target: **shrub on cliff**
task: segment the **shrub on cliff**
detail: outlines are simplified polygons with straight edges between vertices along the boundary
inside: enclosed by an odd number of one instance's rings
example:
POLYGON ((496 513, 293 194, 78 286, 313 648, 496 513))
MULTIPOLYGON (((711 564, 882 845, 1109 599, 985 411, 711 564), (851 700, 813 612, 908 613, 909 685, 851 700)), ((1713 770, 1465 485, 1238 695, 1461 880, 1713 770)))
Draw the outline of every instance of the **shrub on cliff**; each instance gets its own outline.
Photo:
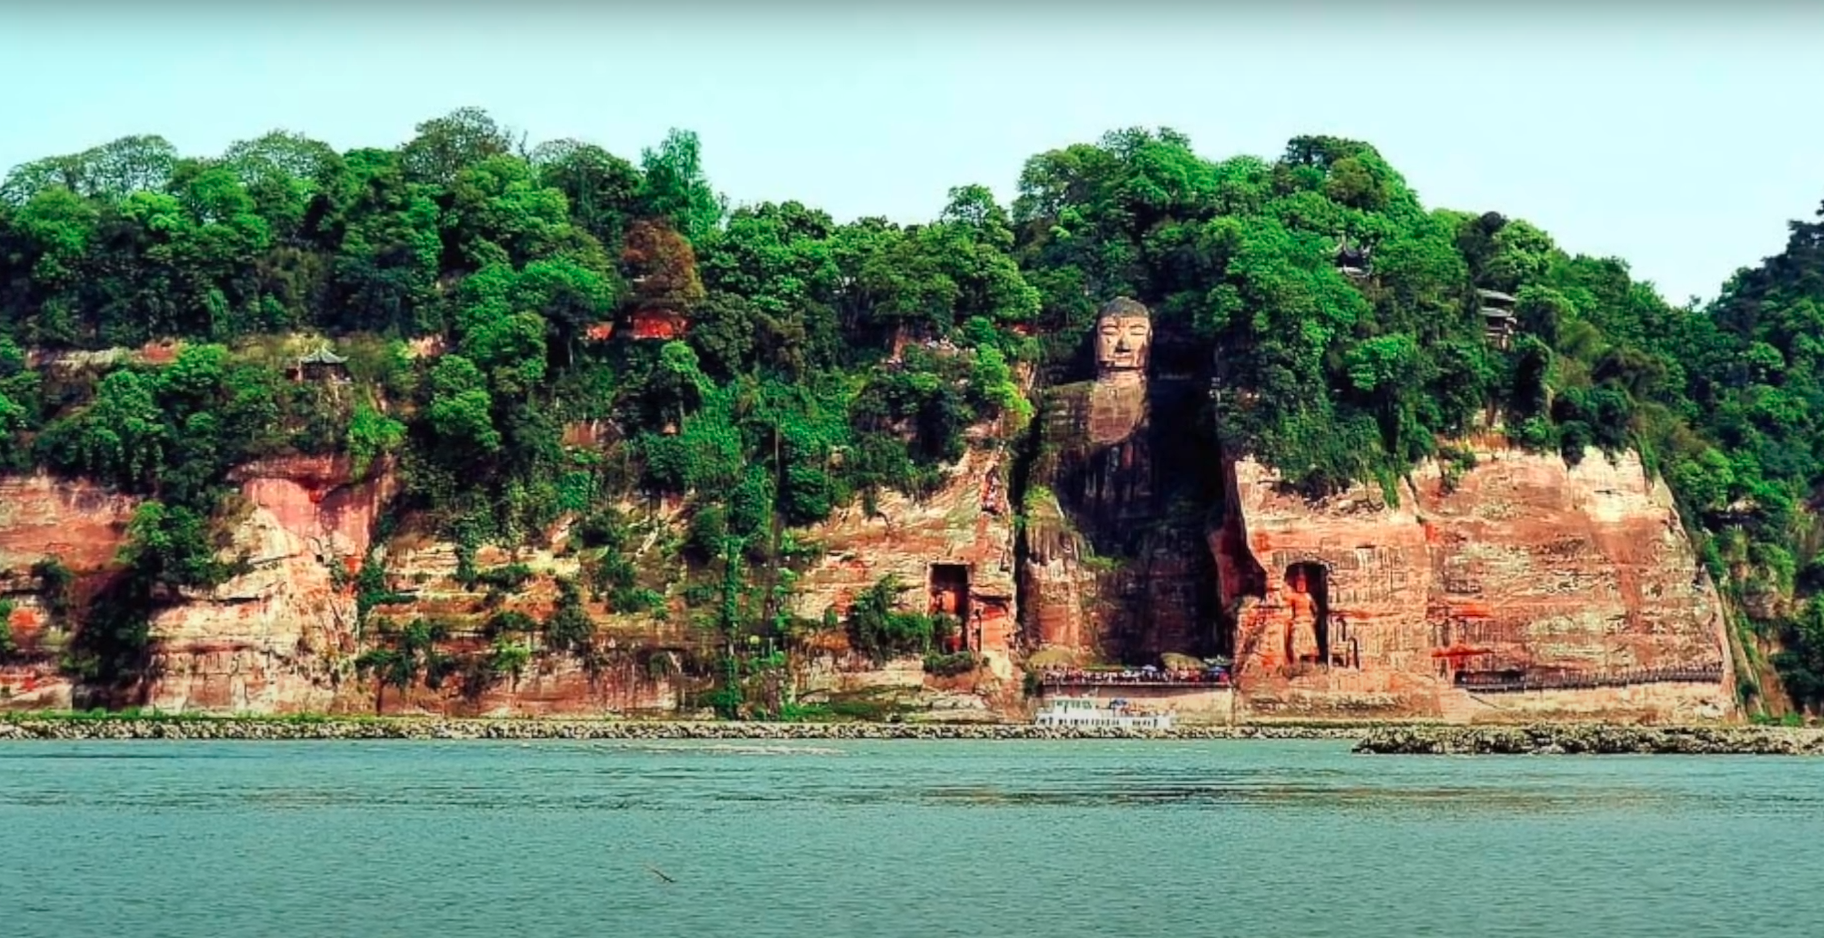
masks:
POLYGON ((18 653, 18 646, 12 629, 11 618, 16 606, 11 600, 0 599, 0 663, 8 660, 18 653))
POLYGON ((858 595, 851 604, 845 623, 852 649, 878 663, 898 655, 925 655, 955 632, 956 624, 952 617, 904 611, 898 608, 900 594, 907 588, 890 574, 858 595))
POLYGON ((595 623, 583 605, 579 586, 572 580, 561 578, 558 582, 560 592, 557 604, 543 624, 548 645, 557 650, 584 653, 592 648, 595 631, 595 623))
POLYGON ((971 652, 964 651, 952 653, 931 653, 926 655, 924 661, 924 671, 929 674, 946 677, 953 677, 972 672, 979 664, 978 658, 971 652))
POLYGON ((377 713, 384 711, 385 689, 390 686, 404 693, 423 675, 427 685, 436 688, 453 669, 452 659, 437 649, 437 643, 448 637, 449 629, 445 623, 418 618, 401 629, 383 619, 377 632, 374 645, 361 653, 355 660, 356 673, 372 676, 375 681, 375 704, 377 713))

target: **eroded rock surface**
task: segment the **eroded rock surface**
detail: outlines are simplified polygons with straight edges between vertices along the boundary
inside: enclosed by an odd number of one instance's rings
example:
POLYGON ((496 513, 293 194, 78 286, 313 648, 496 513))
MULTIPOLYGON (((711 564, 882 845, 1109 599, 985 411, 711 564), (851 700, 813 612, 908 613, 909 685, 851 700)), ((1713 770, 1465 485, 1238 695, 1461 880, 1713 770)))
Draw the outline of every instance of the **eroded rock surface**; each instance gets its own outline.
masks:
MULTIPOLYGON (((840 620, 855 596, 891 574, 902 582, 904 606, 961 617, 965 643, 988 667, 963 675, 927 675, 915 657, 878 666, 851 652, 840 627, 798 641, 791 667, 795 691, 809 704, 862 693, 965 719, 1025 715, 1019 668, 1062 659, 1152 662, 1169 653, 1234 652, 1236 717, 1435 718, 1466 722, 1554 718, 1707 721, 1734 711, 1733 671, 1720 603, 1697 564, 1664 484, 1648 480, 1636 456, 1589 453, 1576 465, 1482 440, 1472 468, 1421 465, 1389 501, 1375 485, 1313 503, 1284 489, 1265 466, 1208 459, 1212 441, 1196 438, 1202 390, 1195 378, 1154 365, 1152 323, 1139 303, 1115 301, 1096 324, 1096 379, 1053 387, 1040 395, 1036 448, 1019 479, 1015 427, 993 422, 969 429, 967 451, 934 494, 855 503, 792 536, 822 551, 796 577, 789 611, 808 621, 840 620)), ((488 654, 487 621, 508 611, 542 620, 554 609, 558 578, 588 578, 563 522, 513 543, 478 545, 475 568, 524 564, 527 580, 502 595, 458 576, 458 547, 407 520, 380 545, 376 524, 399 485, 387 464, 360 474, 342 458, 296 457, 243 465, 232 475, 244 502, 227 520, 246 572, 155 614, 143 701, 162 710, 263 713, 309 711, 519 715, 667 713, 690 707, 716 649, 675 587, 659 609, 623 608, 591 591, 584 608, 599 629, 596 656, 536 655, 520 674, 377 695, 373 679, 355 674, 354 659, 377 640, 357 627, 357 574, 369 556, 386 571, 387 601, 371 609, 370 623, 434 620, 450 630, 440 650, 473 660, 488 654)), ((57 666, 70 622, 55 622, 31 565, 52 556, 75 574, 76 588, 59 602, 78 607, 104 583, 138 501, 89 483, 33 476, 0 479, 0 595, 14 604, 8 625, 22 652, 0 666, 0 708, 68 707, 79 695, 57 666)), ((622 504, 635 535, 627 549, 645 586, 661 592, 680 583, 682 560, 666 549, 687 523, 679 499, 622 504)), ((611 424, 566 426, 565 445, 602 450, 618 438, 611 424)))
POLYGON ((840 619, 856 596, 890 574, 908 589, 901 599, 909 608, 957 615, 964 625, 967 648, 984 656, 994 674, 1005 679, 1013 674, 1012 650, 1017 637, 1013 514, 1007 493, 1010 456, 989 425, 971 430, 971 445, 963 458, 951 468, 942 489, 921 499, 883 492, 871 514, 861 502, 837 510, 828 521, 806 528, 802 537, 820 545, 825 553, 798 579, 793 611, 805 619, 820 620, 827 609, 840 619))
POLYGON ((0 477, 0 571, 25 570, 44 557, 55 557, 75 573, 93 573, 110 564, 124 539, 126 526, 139 500, 86 481, 65 480, 47 475, 0 477))
POLYGON ((1431 463, 1414 472, 1396 507, 1366 485, 1314 504, 1283 490, 1273 472, 1248 459, 1233 465, 1232 502, 1224 525, 1209 536, 1221 572, 1225 602, 1235 617, 1237 671, 1247 709, 1256 713, 1325 712, 1428 714, 1466 720, 1523 712, 1668 719, 1716 718, 1733 708, 1733 677, 1720 602, 1699 568, 1663 482, 1648 480, 1636 455, 1590 452, 1574 467, 1554 455, 1526 454, 1489 441, 1476 447, 1476 465, 1460 475, 1431 463))
POLYGON ((66 480, 44 475, 0 478, 0 597, 14 606, 5 623, 20 651, 10 660, 0 662, 0 709, 58 709, 71 707, 77 690, 69 677, 59 671, 57 657, 67 642, 73 621, 60 621, 49 607, 57 602, 43 594, 41 581, 31 571, 42 560, 53 559, 76 578, 64 601, 77 604, 106 578, 139 501, 85 481, 66 480))
POLYGON ((368 549, 375 520, 396 485, 389 466, 375 467, 365 479, 354 479, 347 460, 326 457, 299 457, 263 461, 238 468, 232 475, 247 503, 234 531, 230 551, 245 557, 250 569, 211 590, 190 595, 187 602, 160 610, 151 620, 151 676, 145 691, 147 703, 162 710, 285 712, 334 710, 341 686, 352 683, 351 659, 356 652, 354 575, 368 549))

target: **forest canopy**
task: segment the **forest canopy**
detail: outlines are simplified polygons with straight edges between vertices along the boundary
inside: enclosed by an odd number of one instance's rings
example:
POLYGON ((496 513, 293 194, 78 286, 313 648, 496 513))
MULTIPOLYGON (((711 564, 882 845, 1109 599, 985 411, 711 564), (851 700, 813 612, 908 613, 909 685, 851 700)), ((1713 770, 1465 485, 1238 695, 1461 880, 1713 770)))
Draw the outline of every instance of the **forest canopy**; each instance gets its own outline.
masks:
MULTIPOLYGON (((1088 327, 1101 303, 1124 294, 1151 306, 1161 343, 1208 376, 1215 391, 1205 419, 1231 455, 1253 454, 1311 493, 1394 480, 1471 430, 1499 426, 1516 444, 1574 459, 1632 447, 1670 484, 1712 574, 1786 651, 1778 663, 1795 698, 1824 701, 1824 540, 1813 507, 1824 473, 1819 338, 1824 328, 1824 224, 1795 221, 1787 251, 1735 276, 1708 306, 1670 306, 1620 260, 1571 254, 1523 218, 1429 207, 1367 142, 1299 136, 1274 158, 1205 159, 1176 131, 1132 129, 1031 157, 1007 206, 983 185, 959 185, 930 222, 842 221, 796 201, 734 207, 711 186, 696 135, 679 130, 630 159, 577 139, 526 146, 487 114, 469 108, 423 122, 402 147, 346 150, 279 130, 208 157, 183 156, 159 136, 140 135, 12 168, 0 190, 0 471, 42 469, 94 479, 145 496, 119 608, 147 608, 170 588, 224 577, 209 520, 224 511, 232 466, 267 455, 347 453, 362 473, 385 460, 406 478, 407 503, 463 545, 531 536, 567 513, 596 533, 598 584, 624 606, 646 602, 616 561, 616 521, 603 506, 628 493, 670 493, 687 501, 692 564, 727 582, 791 549, 781 532, 886 491, 927 492, 970 444, 967 428, 992 419, 1014 438, 1033 416, 1032 387, 1081 373, 1088 327), (302 353, 330 349, 347 382, 289 381, 302 353), (603 447, 565 445, 565 427, 586 420, 612 427, 603 447), (174 339, 180 350, 154 364, 139 349, 174 339)), ((144 623, 127 615, 90 657, 99 673, 144 623)))

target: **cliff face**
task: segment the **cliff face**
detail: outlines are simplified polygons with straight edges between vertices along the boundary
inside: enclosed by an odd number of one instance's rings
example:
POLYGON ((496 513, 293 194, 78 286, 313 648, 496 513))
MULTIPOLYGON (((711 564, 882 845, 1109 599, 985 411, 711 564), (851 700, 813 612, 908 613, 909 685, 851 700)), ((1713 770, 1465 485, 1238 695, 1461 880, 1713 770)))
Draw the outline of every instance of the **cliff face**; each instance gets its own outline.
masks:
POLYGON ((992 674, 1003 679, 1012 677, 1017 640, 1013 506, 1008 494, 1010 458, 998 427, 987 425, 971 429, 969 451, 949 470, 944 485, 932 495, 918 499, 882 492, 871 515, 860 502, 839 510, 827 521, 804 529, 801 537, 822 547, 822 556, 798 577, 794 614, 817 621, 830 609, 840 619, 856 596, 890 574, 909 589, 901 597, 907 608, 956 615, 964 624, 966 648, 984 657, 992 674))
MULTIPOLYGON (((374 612, 404 622, 426 615, 456 625, 438 652, 455 656, 484 649, 478 622, 497 609, 483 593, 466 591, 454 582, 455 545, 403 536, 384 546, 371 543, 376 521, 399 486, 390 466, 381 464, 356 480, 346 459, 295 457, 248 464, 232 474, 245 503, 233 515, 229 554, 245 557, 250 569, 211 590, 190 592, 152 616, 149 638, 150 665, 139 695, 146 705, 169 711, 278 713, 373 711, 377 698, 389 712, 558 714, 677 709, 682 699, 677 655, 649 650, 655 639, 677 645, 681 626, 659 636, 649 622, 630 625, 597 603, 591 611, 604 624, 604 651, 587 663, 570 656, 537 656, 523 672, 479 687, 453 681, 435 690, 421 685, 377 695, 374 679, 357 675, 353 660, 375 638, 362 639, 357 623, 356 575, 369 551, 393 572, 391 587, 402 601, 374 612)), ((86 483, 31 477, 0 480, 0 596, 15 603, 10 625, 23 653, 0 667, 0 707, 23 709, 81 706, 81 693, 58 668, 57 654, 68 638, 68 623, 53 621, 31 566, 53 556, 76 576, 76 607, 105 579, 137 500, 108 493, 86 483)), ((577 561, 521 548, 514 553, 537 569, 532 582, 508 605, 541 617, 549 609, 554 575, 577 573, 577 561)), ((507 562, 508 552, 483 546, 478 565, 507 562)))
MULTIPOLYGON (((910 659, 877 669, 850 653, 839 630, 802 644, 794 662, 800 696, 888 690, 976 712, 985 704, 1018 711, 1018 673, 1040 648, 1111 657, 1110 634, 1157 645, 1128 660, 1152 659, 1198 623, 1199 591, 1221 591, 1212 629, 1234 652, 1241 715, 1424 716, 1470 721, 1530 715, 1668 719, 1710 718, 1733 710, 1733 665, 1719 602, 1700 571, 1663 483, 1649 483, 1636 456, 1589 453, 1577 466, 1485 442, 1467 471, 1425 464, 1401 487, 1397 506, 1368 486, 1314 504, 1281 490, 1272 472, 1248 459, 1204 473, 1227 484, 1226 514, 1207 534, 1207 553, 1173 548, 1151 489, 1160 477, 1159 435, 1137 438, 1070 406, 1050 412, 1052 451, 1031 463, 1024 528, 1015 525, 1008 432, 991 425, 973 429, 969 449, 936 493, 917 499, 884 493, 871 513, 858 503, 793 536, 821 549, 795 579, 791 611, 810 621, 843 615, 855 595, 891 573, 906 586, 905 606, 960 614, 986 669, 950 679, 926 675, 910 659)), ((617 610, 609 599, 585 599, 600 636, 594 657, 536 654, 520 673, 377 693, 374 678, 355 674, 354 658, 380 641, 377 623, 434 620, 449 627, 439 653, 472 659, 487 654, 486 620, 503 611, 549 615, 559 577, 587 577, 564 524, 515 544, 479 546, 477 569, 523 563, 530 578, 503 596, 457 578, 457 545, 416 532, 409 520, 385 543, 372 543, 375 523, 399 485, 386 464, 357 480, 342 460, 297 457, 251 464, 234 473, 245 503, 233 518, 233 543, 251 569, 211 591, 189 595, 153 618, 145 702, 165 710, 366 712, 519 713, 676 712, 699 689, 704 640, 677 588, 661 612, 617 610), (356 577, 364 556, 384 567, 391 603, 373 608, 365 636, 357 625, 356 577)), ((59 707, 81 702, 56 662, 67 632, 30 568, 55 556, 76 576, 76 606, 104 580, 136 502, 84 483, 29 477, 0 480, 0 592, 15 605, 10 624, 23 652, 0 668, 0 707, 59 707)), ((622 505, 633 533, 629 555, 650 587, 676 586, 682 562, 661 547, 684 527, 678 504, 622 505)), ((1190 471, 1169 461, 1167 477, 1190 471)))
POLYGON ((78 603, 102 581, 125 536, 125 529, 139 501, 89 483, 40 476, 0 478, 0 596, 14 608, 6 623, 20 651, 12 660, 0 661, 0 708, 67 708, 72 705, 76 688, 58 669, 58 655, 68 640, 73 617, 58 614, 59 603, 78 603), (46 558, 60 563, 75 579, 67 596, 52 597, 32 568, 46 558))
POLYGON ((346 459, 300 457, 259 462, 241 467, 232 476, 246 502, 229 549, 246 557, 251 569, 211 590, 186 595, 187 602, 158 611, 150 625, 152 665, 145 692, 147 704, 165 710, 288 712, 333 710, 356 648, 354 575, 367 551, 375 521, 397 484, 388 466, 377 466, 365 480, 354 480, 346 459))
MULTIPOLYGON (((346 460, 295 458, 247 465, 235 473, 245 504, 236 512, 230 551, 247 558, 251 569, 210 591, 187 594, 181 603, 158 610, 150 622, 150 668, 140 696, 160 709, 276 712, 332 709, 354 645, 354 601, 348 573, 367 548, 375 517, 393 489, 391 474, 382 466, 372 481, 352 482, 346 460)), ((138 500, 109 493, 88 483, 38 477, 0 479, 0 582, 16 607, 12 627, 24 654, 0 672, 0 707, 71 706, 79 697, 56 661, 78 611, 106 578, 138 500), (60 599, 45 595, 45 584, 29 573, 35 562, 52 557, 74 577, 70 593, 60 599), (60 621, 50 608, 61 601, 72 608, 60 621)))
POLYGON ((0 477, 0 571, 26 570, 45 557, 57 557, 65 566, 78 573, 94 573, 111 563, 124 535, 126 524, 139 502, 88 482, 61 480, 44 474, 26 477, 0 477))
POLYGON ((1733 708, 1733 673, 1720 602, 1698 566, 1663 482, 1649 482, 1635 454, 1607 458, 1592 449, 1574 468, 1555 455, 1526 454, 1492 443, 1475 447, 1476 465, 1462 472, 1427 463, 1401 488, 1398 507, 1364 486, 1314 504, 1281 490, 1273 473, 1249 459, 1233 465, 1227 520, 1209 538, 1236 633, 1236 669, 1245 709, 1257 713, 1346 713, 1483 718, 1525 712, 1673 719, 1720 715, 1733 708))
MULTIPOLYGON (((462 714, 531 715, 673 712, 686 703, 695 682, 683 673, 685 658, 702 643, 689 629, 687 611, 673 602, 659 616, 622 610, 584 590, 583 609, 596 627, 597 652, 586 660, 571 654, 535 654, 519 675, 502 675, 485 682, 454 681, 437 689, 417 685, 406 694, 390 688, 379 695, 371 678, 360 681, 359 705, 372 709, 378 699, 387 712, 436 712, 462 714)), ((373 560, 384 567, 388 601, 371 609, 369 632, 379 632, 382 619, 402 625, 419 619, 441 623, 451 633, 438 647, 443 654, 459 657, 488 654, 487 621, 502 613, 519 613, 542 622, 557 604, 559 578, 586 581, 587 571, 570 541, 570 524, 567 520, 518 544, 480 544, 473 558, 478 571, 520 565, 529 573, 524 583, 497 594, 484 584, 461 581, 458 545, 433 537, 409 524, 377 550, 373 560)), ((682 527, 676 503, 634 504, 619 504, 637 540, 628 553, 643 569, 665 564, 654 542, 682 527)), ((665 571, 646 569, 650 584, 661 587, 665 571)), ((540 652, 546 651, 528 637, 515 636, 540 652)), ((590 436, 581 428, 571 428, 577 435, 590 436)))

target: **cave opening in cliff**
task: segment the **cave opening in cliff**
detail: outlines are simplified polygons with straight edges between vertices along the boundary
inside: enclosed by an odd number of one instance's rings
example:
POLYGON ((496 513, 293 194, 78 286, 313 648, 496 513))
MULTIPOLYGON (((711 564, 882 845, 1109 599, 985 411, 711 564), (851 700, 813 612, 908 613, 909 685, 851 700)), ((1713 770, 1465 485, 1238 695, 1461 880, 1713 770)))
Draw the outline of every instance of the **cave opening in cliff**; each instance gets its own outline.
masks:
POLYGON ((1326 664, 1331 660, 1331 649, 1328 568, 1318 562, 1300 562, 1289 565, 1286 570, 1287 601, 1291 610, 1291 626, 1287 632, 1286 659, 1298 665, 1326 664))
POLYGON ((968 647, 969 597, 969 568, 966 564, 936 563, 930 566, 929 579, 929 612, 934 615, 947 615, 955 619, 961 633, 960 637, 963 647, 968 647))

